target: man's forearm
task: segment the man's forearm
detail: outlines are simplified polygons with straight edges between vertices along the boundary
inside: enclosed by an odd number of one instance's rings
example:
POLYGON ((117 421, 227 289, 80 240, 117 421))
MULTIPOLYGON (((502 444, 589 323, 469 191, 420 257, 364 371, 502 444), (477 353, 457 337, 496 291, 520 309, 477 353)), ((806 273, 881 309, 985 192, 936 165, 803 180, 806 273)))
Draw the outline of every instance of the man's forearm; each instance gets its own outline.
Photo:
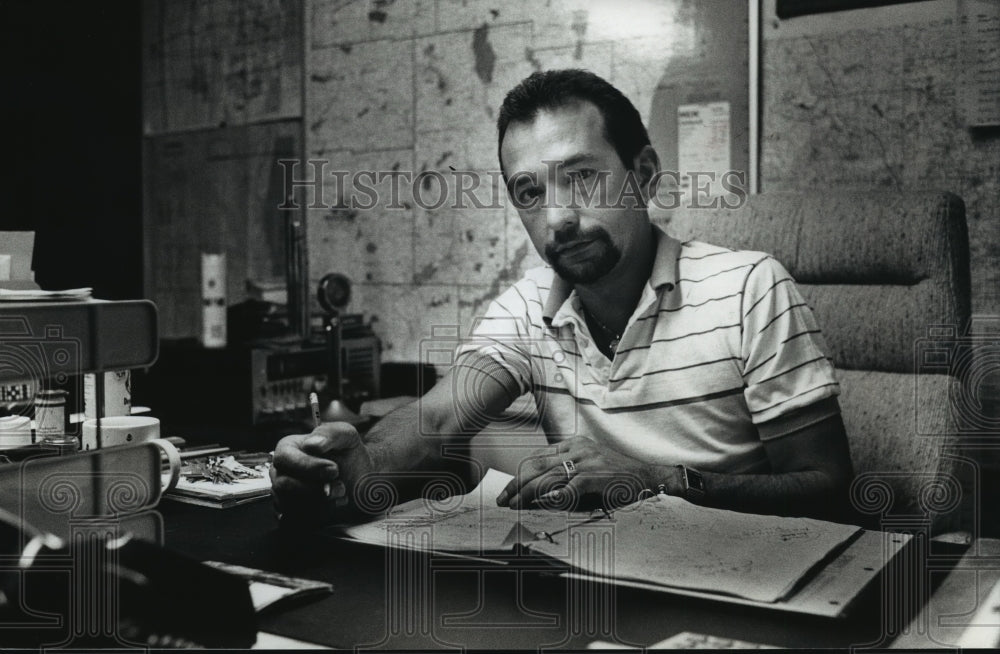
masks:
POLYGON ((466 492, 474 483, 471 466, 466 458, 445 455, 444 446, 463 436, 450 433, 455 431, 452 425, 424 407, 419 400, 402 407, 386 416, 375 425, 363 439, 372 457, 374 470, 387 476, 399 494, 400 501, 422 496, 430 481, 448 478, 458 482, 457 491, 466 492))
POLYGON ((480 431, 508 407, 517 393, 510 387, 517 384, 511 378, 505 381, 497 378, 499 367, 489 356, 477 359, 466 359, 418 400, 402 407, 382 419, 363 439, 371 451, 377 471, 396 472, 426 469, 450 469, 454 467, 454 458, 445 457, 442 450, 448 443, 465 442, 480 431))
MULTIPOLYGON (((705 506, 754 513, 812 517, 835 520, 847 518, 848 494, 847 486, 825 471, 807 470, 772 474, 731 474, 702 472, 705 487, 704 496, 697 502, 705 506)), ((677 466, 655 466, 651 474, 651 489, 662 483, 669 495, 684 496, 683 476, 677 466)))
POLYGON ((436 457, 440 455, 439 439, 430 438, 421 433, 419 400, 403 406, 384 417, 363 438, 371 453, 375 470, 382 472, 401 472, 422 469, 431 464, 436 457))
MULTIPOLYGON (((709 506, 747 512, 817 517, 835 520, 854 520, 849 508, 849 488, 853 473, 844 425, 838 411, 818 421, 810 422, 763 441, 773 471, 766 474, 730 474, 702 471, 705 488, 704 496, 699 503, 709 506)), ((684 496, 683 478, 677 466, 662 466, 655 471, 667 481, 653 481, 667 484, 667 492, 684 496)))

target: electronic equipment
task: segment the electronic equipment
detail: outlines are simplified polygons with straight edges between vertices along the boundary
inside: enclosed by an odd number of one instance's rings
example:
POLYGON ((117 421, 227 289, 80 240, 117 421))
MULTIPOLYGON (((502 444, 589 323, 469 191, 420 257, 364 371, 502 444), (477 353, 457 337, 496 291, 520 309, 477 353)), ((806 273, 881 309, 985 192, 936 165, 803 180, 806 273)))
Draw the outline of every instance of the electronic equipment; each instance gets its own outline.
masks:
MULTIPOLYGON (((329 390, 327 347, 326 343, 309 345, 255 347, 250 352, 250 390, 252 394, 251 424, 258 425, 276 421, 303 420, 309 417, 308 394, 315 389, 321 392, 329 390)), ((341 360, 341 388, 339 397, 348 405, 359 406, 363 401, 379 398, 380 374, 380 344, 376 336, 366 327, 361 332, 342 336, 340 344, 341 360)))
MULTIPOLYGON (((189 341, 163 342, 161 360, 138 385, 137 401, 145 401, 156 408, 166 433, 181 431, 190 442, 211 441, 242 448, 272 448, 274 438, 297 430, 313 428, 308 397, 313 391, 319 395, 322 421, 359 421, 355 412, 364 401, 380 398, 381 371, 381 344, 362 314, 342 313, 350 298, 350 281, 342 275, 332 272, 321 279, 317 298, 324 310, 320 320, 309 322, 309 332, 303 337, 296 333, 253 340, 231 339, 227 348, 209 349, 189 341), (148 391, 148 400, 142 399, 142 390, 148 391)), ((249 329, 247 335, 259 330, 249 329)))
MULTIPOLYGON (((280 432, 283 425, 297 423, 312 426, 307 394, 317 390, 323 403, 329 399, 328 344, 320 337, 308 342, 275 340, 217 349, 205 349, 192 339, 162 342, 160 360, 144 377, 135 381, 134 400, 155 406, 165 434, 181 433, 193 443, 203 440, 241 447, 273 447, 273 443, 253 440, 246 428, 274 426, 280 432)), ((343 401, 356 409, 364 401, 380 397, 381 345, 371 329, 356 316, 344 316, 351 328, 344 328, 340 345, 343 401)))

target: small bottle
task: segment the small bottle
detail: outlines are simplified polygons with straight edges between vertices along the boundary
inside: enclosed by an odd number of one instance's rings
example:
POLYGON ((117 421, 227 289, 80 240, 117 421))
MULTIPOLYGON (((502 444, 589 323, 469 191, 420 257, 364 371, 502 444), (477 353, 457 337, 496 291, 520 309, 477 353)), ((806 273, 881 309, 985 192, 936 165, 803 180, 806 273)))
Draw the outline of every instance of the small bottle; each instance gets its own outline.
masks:
POLYGON ((59 390, 44 390, 38 392, 35 397, 35 416, 37 440, 44 446, 58 448, 61 453, 78 450, 79 445, 77 438, 66 435, 66 415, 65 411, 67 392, 59 390))

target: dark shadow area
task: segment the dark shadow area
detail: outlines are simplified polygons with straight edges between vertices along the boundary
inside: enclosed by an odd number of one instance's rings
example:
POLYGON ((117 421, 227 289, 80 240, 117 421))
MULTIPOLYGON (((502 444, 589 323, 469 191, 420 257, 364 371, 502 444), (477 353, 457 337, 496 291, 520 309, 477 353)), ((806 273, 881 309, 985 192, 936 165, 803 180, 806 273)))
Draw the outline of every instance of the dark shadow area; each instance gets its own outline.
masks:
POLYGON ((7 164, 0 180, 0 230, 36 230, 34 262, 36 281, 46 289, 92 286, 97 297, 111 300, 142 297, 141 88, 141 3, 130 0, 91 2, 56 0, 46 2, 0 0, 3 100, 0 104, 3 147, 7 164))

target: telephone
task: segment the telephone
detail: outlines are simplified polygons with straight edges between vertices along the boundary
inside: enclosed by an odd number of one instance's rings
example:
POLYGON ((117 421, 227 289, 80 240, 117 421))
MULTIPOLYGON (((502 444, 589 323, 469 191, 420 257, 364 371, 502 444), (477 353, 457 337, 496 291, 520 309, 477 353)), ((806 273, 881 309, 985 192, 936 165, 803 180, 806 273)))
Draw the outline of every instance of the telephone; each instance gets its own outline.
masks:
POLYGON ((255 613, 247 583, 243 579, 202 564, 130 535, 108 538, 76 539, 71 543, 32 527, 0 508, 0 641, 7 647, 211 647, 246 648, 255 642, 257 629, 255 613))
POLYGON ((0 647, 53 647, 165 646, 244 647, 255 642, 256 620, 247 581, 159 547, 163 537, 162 519, 154 511, 163 487, 161 443, 154 441, 60 456, 46 456, 42 450, 20 462, 0 466, 0 647))

